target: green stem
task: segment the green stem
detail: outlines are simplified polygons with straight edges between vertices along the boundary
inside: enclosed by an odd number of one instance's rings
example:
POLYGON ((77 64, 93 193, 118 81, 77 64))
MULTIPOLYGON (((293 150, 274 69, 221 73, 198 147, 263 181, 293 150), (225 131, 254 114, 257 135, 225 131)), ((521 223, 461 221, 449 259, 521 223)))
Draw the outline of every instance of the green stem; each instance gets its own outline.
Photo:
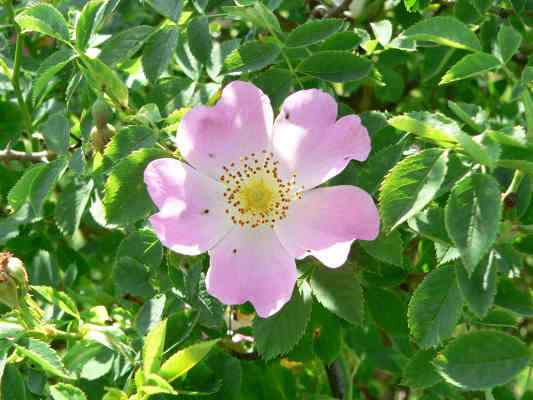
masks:
POLYGON ((12 0, 6 0, 6 8, 9 18, 13 25, 17 36, 16 40, 15 59, 14 58, 13 72, 11 80, 25 123, 29 135, 32 131, 32 118, 26 103, 24 99, 20 85, 20 77, 21 67, 22 51, 24 44, 24 38, 20 29, 15 20, 15 14, 12 2, 12 0))
POLYGON ((511 182, 508 188, 504 194, 504 198, 506 197, 512 193, 516 193, 517 192, 524 177, 525 177, 525 173, 521 170, 516 170, 514 174, 511 182))
POLYGON ((527 87, 522 95, 522 100, 524 104, 526 120, 527 130, 527 136, 529 144, 533 144, 533 100, 530 93, 527 87))

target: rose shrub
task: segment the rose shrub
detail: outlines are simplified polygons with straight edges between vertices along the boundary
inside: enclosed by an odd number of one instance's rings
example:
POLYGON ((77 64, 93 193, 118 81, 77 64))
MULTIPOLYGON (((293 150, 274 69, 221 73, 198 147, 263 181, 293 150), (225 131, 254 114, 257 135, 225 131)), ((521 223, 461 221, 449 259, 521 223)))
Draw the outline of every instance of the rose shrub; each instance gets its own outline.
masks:
POLYGON ((0 0, 0 400, 161 400, 177 398, 326 400, 331 399, 532 399, 533 288, 533 2, 526 0, 386 0, 0 0))

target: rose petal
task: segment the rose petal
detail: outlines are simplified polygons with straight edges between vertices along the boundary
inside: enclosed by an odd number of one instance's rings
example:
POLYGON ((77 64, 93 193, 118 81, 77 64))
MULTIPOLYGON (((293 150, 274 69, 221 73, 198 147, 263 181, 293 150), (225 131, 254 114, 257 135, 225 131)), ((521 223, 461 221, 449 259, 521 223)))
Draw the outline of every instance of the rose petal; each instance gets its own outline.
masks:
POLYGON ((303 185, 305 189, 310 189, 326 181, 341 172, 352 159, 363 161, 367 158, 370 150, 370 140, 367 130, 362 125, 359 117, 352 115, 346 116, 336 121, 337 107, 334 98, 320 90, 312 89, 297 92, 287 98, 282 107, 282 111, 275 122, 273 136, 273 148, 276 155, 287 167, 291 174, 295 173, 298 184, 303 185))
POLYGON ((225 86, 220 99, 214 107, 197 106, 187 113, 182 120, 177 136, 177 146, 183 156, 195 167, 213 177, 219 177, 223 165, 239 161, 240 157, 248 155, 252 153, 270 149, 271 134, 273 122, 273 112, 268 97, 260 90, 250 83, 235 81, 225 86))
POLYGON ((379 216, 378 211, 370 195, 361 189, 354 186, 338 186, 318 188, 304 193, 301 199, 291 204, 287 217, 278 222, 275 229, 282 244, 295 258, 301 258, 312 253, 326 265, 333 268, 341 266, 347 259, 350 245, 353 240, 374 240, 379 232, 379 216))
POLYGON ((283 305, 290 300, 297 276, 295 263, 294 259, 281 244, 272 229, 267 227, 253 228, 234 228, 210 253, 210 266, 206 279, 207 291, 225 304, 240 304, 249 301, 253 304, 258 315, 265 318, 279 311, 283 305))
POLYGON ((150 196, 160 211, 150 218, 150 222, 157 236, 165 246, 177 252, 188 255, 196 255, 206 251, 214 246, 233 226, 225 214, 225 204, 223 198, 224 187, 211 178, 201 174, 186 164, 174 159, 158 159, 150 163, 145 170, 144 177, 150 196))

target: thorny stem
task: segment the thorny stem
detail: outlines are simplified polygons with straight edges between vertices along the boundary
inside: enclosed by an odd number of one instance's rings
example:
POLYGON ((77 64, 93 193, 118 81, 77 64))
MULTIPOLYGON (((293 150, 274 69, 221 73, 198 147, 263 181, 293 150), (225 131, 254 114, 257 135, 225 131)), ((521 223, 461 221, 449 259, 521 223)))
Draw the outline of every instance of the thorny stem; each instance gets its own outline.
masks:
POLYGON ((32 118, 26 103, 24 99, 20 85, 20 76, 21 66, 22 50, 24 43, 24 38, 20 29, 15 20, 15 14, 12 2, 12 0, 6 0, 6 9, 10 20, 16 32, 16 43, 15 56, 11 80, 20 108, 22 112, 28 134, 30 134, 32 130, 32 118))
POLYGON ((14 160, 23 161, 29 161, 35 163, 46 161, 54 157, 52 155, 49 151, 31 152, 30 153, 8 149, 4 150, 0 150, 0 161, 10 161, 14 160))

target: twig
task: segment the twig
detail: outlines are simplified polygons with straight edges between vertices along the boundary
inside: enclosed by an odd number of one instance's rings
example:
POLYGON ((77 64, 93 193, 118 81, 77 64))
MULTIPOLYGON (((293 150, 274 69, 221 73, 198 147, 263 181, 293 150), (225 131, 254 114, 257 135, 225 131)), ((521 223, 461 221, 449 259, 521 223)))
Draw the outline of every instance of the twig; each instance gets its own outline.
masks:
POLYGON ((15 20, 15 13, 13 7, 12 0, 6 0, 6 8, 9 18, 13 25, 16 33, 16 43, 15 56, 11 81, 23 116, 28 134, 31 134, 32 130, 32 118, 26 103, 24 99, 20 85, 21 60, 22 54, 22 50, 24 43, 24 38, 20 29, 15 20))
POLYGON ((0 150, 0 161, 10 161, 14 160, 23 161, 28 161, 36 163, 46 161, 54 158, 54 155, 47 151, 33 152, 29 153, 10 149, 0 150))

